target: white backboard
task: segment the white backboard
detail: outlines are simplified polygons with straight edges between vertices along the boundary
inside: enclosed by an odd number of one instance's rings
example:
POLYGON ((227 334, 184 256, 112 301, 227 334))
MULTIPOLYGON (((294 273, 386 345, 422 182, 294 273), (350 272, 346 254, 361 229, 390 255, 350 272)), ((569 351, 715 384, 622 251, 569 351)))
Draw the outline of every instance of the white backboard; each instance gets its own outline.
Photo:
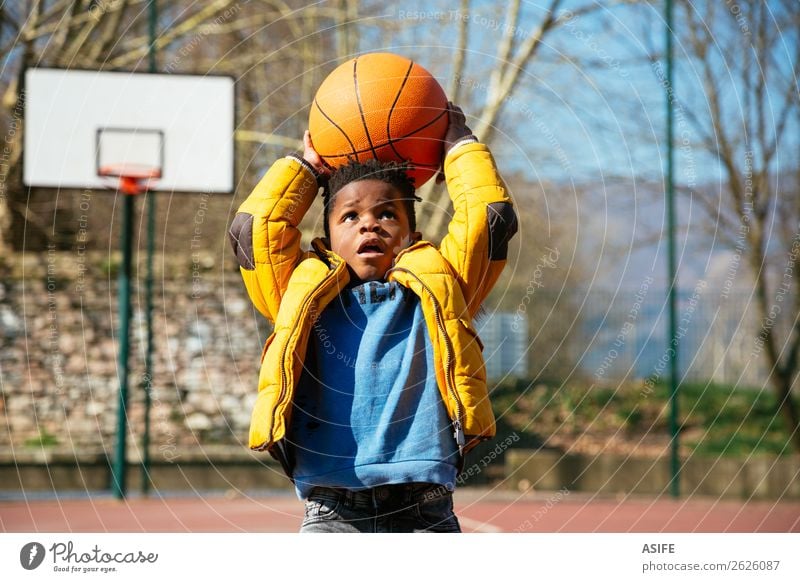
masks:
POLYGON ((60 188, 108 188, 108 180, 98 176, 99 165, 134 163, 161 164, 162 177, 156 184, 156 191, 174 191, 228 193, 234 190, 234 82, 231 77, 133 73, 51 69, 30 69, 26 72, 23 177, 25 185, 60 188))

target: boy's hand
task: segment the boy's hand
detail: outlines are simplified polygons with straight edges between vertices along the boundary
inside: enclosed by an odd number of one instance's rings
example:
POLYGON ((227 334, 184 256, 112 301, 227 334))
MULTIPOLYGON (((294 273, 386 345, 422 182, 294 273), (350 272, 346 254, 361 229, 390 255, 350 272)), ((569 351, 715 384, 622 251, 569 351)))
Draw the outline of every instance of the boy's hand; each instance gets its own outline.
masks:
POLYGON ((304 148, 303 159, 311 165, 317 173, 318 175, 328 177, 331 172, 330 168, 316 151, 311 140, 310 132, 307 129, 304 133, 303 140, 304 148))
POLYGON ((472 132, 466 124, 465 116, 461 108, 455 105, 451 102, 448 102, 448 109, 449 123, 445 138, 445 149, 444 153, 445 157, 456 143, 467 138, 471 138, 476 141, 472 132))
MULTIPOLYGON (((455 105, 451 102, 448 102, 448 112, 449 122, 447 131, 445 136, 444 153, 445 158, 455 145, 463 140, 477 141, 471 130, 466 124, 465 116, 461 108, 455 105)), ((444 169, 440 169, 436 176, 436 184, 441 183, 445 181, 444 169)))

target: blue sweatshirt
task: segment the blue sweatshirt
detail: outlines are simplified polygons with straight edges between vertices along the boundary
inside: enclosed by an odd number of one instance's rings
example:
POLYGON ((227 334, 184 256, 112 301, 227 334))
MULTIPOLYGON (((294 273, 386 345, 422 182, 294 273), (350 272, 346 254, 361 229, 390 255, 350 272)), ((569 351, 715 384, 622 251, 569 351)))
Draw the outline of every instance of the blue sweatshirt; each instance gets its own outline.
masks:
POLYGON ((304 371, 296 389, 287 440, 294 465, 293 475, 298 496, 304 500, 314 486, 363 489, 391 483, 426 482, 453 486, 457 472, 458 450, 452 435, 452 428, 436 382, 432 347, 418 297, 411 291, 394 283, 372 281, 343 291, 323 312, 312 330, 304 371))

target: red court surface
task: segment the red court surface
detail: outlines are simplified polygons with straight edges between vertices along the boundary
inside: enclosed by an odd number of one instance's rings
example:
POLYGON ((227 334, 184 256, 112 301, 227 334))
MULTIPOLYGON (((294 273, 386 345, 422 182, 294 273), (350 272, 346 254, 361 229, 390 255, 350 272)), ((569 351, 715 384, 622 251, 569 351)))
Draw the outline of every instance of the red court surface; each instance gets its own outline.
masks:
MULTIPOLYGON (((800 532, 800 502, 779 502, 720 500, 705 498, 674 500, 667 498, 602 498, 578 493, 525 493, 471 490, 456 492, 456 511, 465 532, 713 532, 800 532)), ((296 532, 300 525, 303 511, 303 504, 289 493, 226 496, 216 494, 203 496, 133 498, 119 502, 105 495, 98 498, 0 501, 0 532, 296 532)))

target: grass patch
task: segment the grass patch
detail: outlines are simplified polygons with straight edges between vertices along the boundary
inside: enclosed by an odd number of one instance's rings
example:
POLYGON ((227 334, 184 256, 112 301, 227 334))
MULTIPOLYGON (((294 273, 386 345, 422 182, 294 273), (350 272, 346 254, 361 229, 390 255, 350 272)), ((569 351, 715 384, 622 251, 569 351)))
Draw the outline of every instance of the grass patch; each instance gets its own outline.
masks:
POLYGON ((688 384, 681 387, 680 405, 687 433, 686 444, 699 454, 734 456, 747 456, 757 454, 781 455, 794 453, 786 424, 779 410, 774 394, 769 389, 761 390, 720 385, 688 384))
POLYGON ((41 429, 38 436, 26 440, 23 444, 27 447, 36 448, 45 448, 57 446, 59 442, 56 436, 43 429, 41 429))
MULTIPOLYGON (((669 387, 663 383, 645 387, 644 382, 633 382, 612 386, 593 386, 578 382, 567 385, 535 384, 522 379, 498 384, 492 391, 492 404, 498 420, 498 434, 517 433, 527 443, 556 443, 557 448, 580 450, 569 444, 577 441, 594 443, 594 447, 604 453, 644 450, 646 442, 656 451, 670 442, 669 417, 669 387)), ((681 386, 679 396, 679 420, 682 452, 713 456, 786 455, 794 453, 785 422, 778 409, 776 398, 770 390, 716 384, 688 383, 681 386)))

